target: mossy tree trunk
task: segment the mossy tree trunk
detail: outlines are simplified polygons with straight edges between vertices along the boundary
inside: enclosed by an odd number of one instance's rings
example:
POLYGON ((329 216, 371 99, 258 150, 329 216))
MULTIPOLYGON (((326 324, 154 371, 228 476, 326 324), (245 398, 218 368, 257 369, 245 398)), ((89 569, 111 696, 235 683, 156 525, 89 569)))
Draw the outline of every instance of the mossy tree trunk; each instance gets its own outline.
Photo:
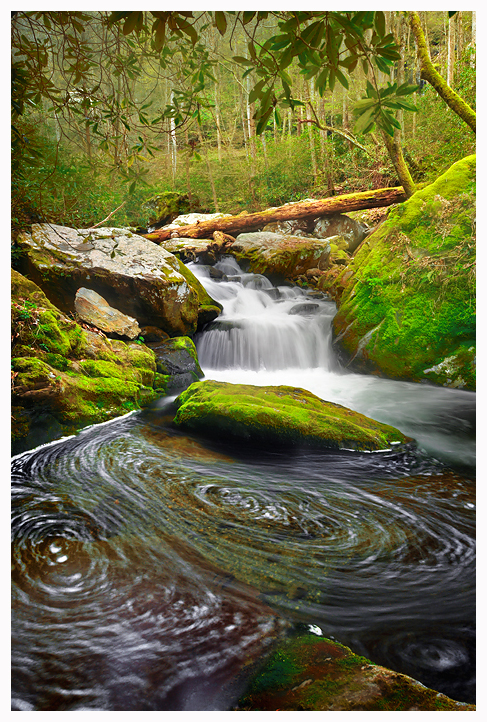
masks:
POLYGON ((463 120, 464 120, 474 133, 476 132, 476 113, 448 84, 446 80, 437 72, 432 63, 419 16, 417 12, 409 11, 408 16, 411 29, 415 37, 418 55, 421 66, 421 78, 425 80, 431 84, 440 96, 455 113, 463 120))
POLYGON ((408 199, 415 192, 416 188, 408 167, 403 155, 400 139, 400 131, 396 130, 393 138, 385 132, 382 133, 385 144, 391 160, 394 166, 405 193, 408 199))

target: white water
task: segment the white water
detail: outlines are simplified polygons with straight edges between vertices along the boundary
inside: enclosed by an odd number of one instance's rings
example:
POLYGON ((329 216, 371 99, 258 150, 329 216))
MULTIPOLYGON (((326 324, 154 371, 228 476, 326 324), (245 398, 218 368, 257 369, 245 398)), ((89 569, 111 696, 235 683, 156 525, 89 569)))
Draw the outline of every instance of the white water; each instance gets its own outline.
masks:
POLYGON ((213 298, 223 304, 223 313, 196 340, 200 363, 207 379, 264 386, 286 385, 304 388, 325 400, 341 404, 377 420, 391 424, 416 440, 420 449, 447 463, 475 466, 474 418, 475 394, 467 391, 392 380, 369 375, 353 373, 340 366, 333 349, 331 323, 336 309, 333 301, 312 297, 300 288, 282 286, 275 289, 266 277, 243 273, 233 258, 227 257, 214 266, 227 275, 229 281, 215 281, 210 278, 208 268, 194 263, 188 265, 213 298))

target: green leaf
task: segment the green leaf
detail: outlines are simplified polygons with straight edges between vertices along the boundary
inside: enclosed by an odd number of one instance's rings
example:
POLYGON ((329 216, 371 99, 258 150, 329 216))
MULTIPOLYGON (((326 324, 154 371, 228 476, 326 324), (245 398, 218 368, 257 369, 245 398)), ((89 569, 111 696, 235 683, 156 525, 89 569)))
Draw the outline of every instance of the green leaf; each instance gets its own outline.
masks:
POLYGON ((396 94, 401 96, 405 95, 409 95, 415 92, 419 89, 419 85, 410 85, 406 83, 404 83, 397 88, 396 94))
POLYGON ((242 21, 244 25, 245 25, 252 20, 256 13, 255 11, 244 11, 243 14, 242 21))
POLYGON ((227 22, 224 11, 215 11, 214 15, 215 19, 215 24, 221 36, 224 36, 227 26, 227 22))
POLYGON ((264 114, 260 119, 258 122, 256 129, 256 134, 260 136, 261 133, 265 128, 267 124, 269 118, 273 110, 271 106, 264 114))
POLYGON ((367 79, 366 84, 366 91, 367 97, 378 98, 378 96, 377 92, 371 83, 367 79))
POLYGON ((290 65, 293 59, 294 55, 294 46, 290 45, 284 52, 281 57, 279 61, 279 70, 283 70, 290 65))
POLYGON ((133 11, 129 13, 127 18, 123 26, 122 31, 124 35, 128 35, 134 30, 139 20, 139 16, 142 13, 133 11))
POLYGON ((377 32, 382 38, 385 34, 385 15, 383 11, 375 11, 374 20, 374 25, 377 32))
POLYGON ((257 98, 261 97, 263 93, 261 93, 262 90, 266 82, 266 78, 258 82, 252 89, 249 94, 248 101, 250 103, 254 103, 257 98))
POLYGON ((347 79, 345 75, 344 76, 338 68, 333 69, 337 78, 341 85, 347 89, 349 88, 349 84, 347 79))
POLYGON ((373 120, 376 110, 376 106, 374 105, 360 115, 355 124, 354 128, 356 133, 359 134, 365 132, 365 128, 367 128, 373 120))
POLYGON ((242 56, 233 56, 233 60, 238 63, 241 64, 249 66, 253 66, 253 62, 250 60, 242 56))

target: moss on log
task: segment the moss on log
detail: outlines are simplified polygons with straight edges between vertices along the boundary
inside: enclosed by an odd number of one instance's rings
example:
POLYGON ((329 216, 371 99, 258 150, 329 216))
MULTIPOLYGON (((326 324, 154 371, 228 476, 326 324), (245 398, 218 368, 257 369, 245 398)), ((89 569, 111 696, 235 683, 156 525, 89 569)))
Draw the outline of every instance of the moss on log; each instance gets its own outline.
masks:
POLYGON ((289 204, 251 214, 244 213, 237 216, 223 217, 197 223, 192 225, 182 226, 176 230, 162 228, 152 233, 143 236, 148 239, 160 244, 174 235, 179 237, 196 238, 211 238, 216 230, 233 235, 240 232, 256 230, 272 222, 306 218, 311 219, 335 213, 344 213, 371 208, 388 206, 405 201, 407 197, 402 187, 392 187, 336 196, 320 200, 312 200, 289 204))

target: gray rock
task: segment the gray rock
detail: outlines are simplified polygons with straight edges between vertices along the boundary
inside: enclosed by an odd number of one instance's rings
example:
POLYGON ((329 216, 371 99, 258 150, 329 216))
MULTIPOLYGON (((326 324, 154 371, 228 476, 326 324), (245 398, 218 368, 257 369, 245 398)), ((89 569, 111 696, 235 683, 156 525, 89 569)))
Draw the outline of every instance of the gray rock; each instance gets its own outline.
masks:
POLYGON ((208 296, 202 285, 178 258, 154 243, 125 229, 111 228, 85 229, 79 230, 45 223, 33 225, 32 232, 20 234, 18 242, 27 252, 25 273, 41 287, 52 302, 66 313, 74 311, 74 297, 78 288, 83 287, 96 291, 112 306, 137 320, 140 325, 156 325, 172 336, 187 335, 195 332, 204 315, 204 322, 219 315, 221 306, 208 296))
POLYGON ((345 215, 339 214, 334 214, 320 217, 315 221, 313 234, 316 238, 327 239, 333 236, 340 236, 348 242, 348 250, 351 254, 355 250, 365 237, 368 231, 367 227, 345 215))
POLYGON ((82 288, 77 291, 75 298, 75 310, 81 320, 94 326, 108 334, 113 333, 133 339, 140 335, 141 331, 140 327, 135 319, 122 313, 116 309, 111 307, 104 298, 91 289, 82 288))

